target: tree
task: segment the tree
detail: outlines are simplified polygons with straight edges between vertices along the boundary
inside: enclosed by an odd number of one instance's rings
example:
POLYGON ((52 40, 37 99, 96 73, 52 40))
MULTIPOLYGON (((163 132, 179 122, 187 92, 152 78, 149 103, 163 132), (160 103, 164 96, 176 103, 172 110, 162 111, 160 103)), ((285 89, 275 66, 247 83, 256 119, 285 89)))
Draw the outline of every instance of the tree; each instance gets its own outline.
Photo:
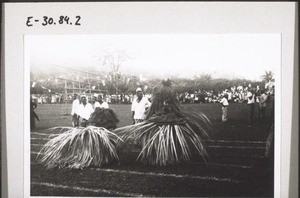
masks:
POLYGON ((132 58, 123 50, 116 50, 113 52, 105 52, 105 54, 100 56, 100 57, 97 59, 101 61, 102 65, 107 66, 110 68, 109 77, 109 81, 115 89, 115 93, 118 94, 119 91, 118 86, 118 82, 119 82, 122 75, 120 72, 120 69, 121 65, 127 60, 132 58))
POLYGON ((274 80, 274 75, 272 71, 265 71, 265 74, 261 76, 263 82, 267 83, 274 82, 275 78, 274 80))
POLYGON ((273 89, 275 80, 274 77, 274 73, 273 75, 272 71, 265 71, 265 74, 261 76, 262 80, 265 84, 265 88, 269 90, 273 89))

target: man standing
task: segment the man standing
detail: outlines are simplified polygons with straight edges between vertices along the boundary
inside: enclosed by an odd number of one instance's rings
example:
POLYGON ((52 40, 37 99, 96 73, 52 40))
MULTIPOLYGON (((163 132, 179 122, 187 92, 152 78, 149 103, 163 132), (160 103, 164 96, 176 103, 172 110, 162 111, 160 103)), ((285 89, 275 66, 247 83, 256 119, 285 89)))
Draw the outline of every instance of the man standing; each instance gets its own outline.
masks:
POLYGON ((73 127, 78 127, 79 125, 79 117, 78 112, 80 104, 79 97, 77 94, 74 94, 74 99, 72 105, 72 109, 71 113, 72 119, 72 123, 73 127))
POLYGON ((228 95, 225 93, 220 101, 220 102, 222 106, 222 122, 227 122, 227 114, 228 110, 227 109, 229 104, 228 101, 228 95))
POLYGON ((91 104, 94 110, 98 107, 98 108, 102 108, 101 107, 100 103, 95 99, 97 99, 96 96, 92 96, 91 100, 91 104))
POLYGON ((81 99, 81 104, 80 104, 78 113, 80 117, 79 122, 80 120, 80 126, 85 127, 87 126, 87 122, 94 110, 91 104, 87 102, 86 96, 82 96, 81 99))
POLYGON ((108 109, 109 107, 108 103, 104 101, 103 102, 103 98, 101 94, 100 96, 99 94, 98 99, 100 106, 100 108, 104 109, 108 109))
POLYGON ((255 110, 255 95, 253 90, 252 89, 248 89, 247 96, 247 103, 249 107, 249 122, 250 126, 249 124, 250 127, 253 123, 253 119, 255 110))
POLYGON ((30 124, 31 122, 30 126, 31 130, 36 129, 35 120, 36 118, 39 122, 39 119, 37 115, 34 110, 37 108, 37 104, 33 101, 32 97, 30 97, 30 124))
POLYGON ((133 100, 131 109, 132 113, 132 124, 135 124, 143 121, 144 117, 144 114, 147 108, 149 108, 151 104, 148 99, 149 98, 143 97, 143 93, 141 88, 137 88, 136 92, 137 96, 138 97, 133 100))
POLYGON ((266 90, 262 90, 261 93, 260 97, 259 98, 259 108, 260 106, 259 113, 259 118, 262 120, 260 121, 265 121, 266 104, 267 102, 268 96, 265 91, 266 90))

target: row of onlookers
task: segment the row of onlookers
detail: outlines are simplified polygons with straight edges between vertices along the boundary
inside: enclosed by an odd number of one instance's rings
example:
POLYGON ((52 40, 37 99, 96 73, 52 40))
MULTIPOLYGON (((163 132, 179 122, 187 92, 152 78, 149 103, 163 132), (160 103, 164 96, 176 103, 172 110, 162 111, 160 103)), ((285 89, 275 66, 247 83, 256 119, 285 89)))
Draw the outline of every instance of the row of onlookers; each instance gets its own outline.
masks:
POLYGON ((219 102, 222 98, 224 94, 226 94, 228 98, 229 103, 233 102, 237 102, 241 103, 249 101, 248 100, 248 92, 254 92, 256 96, 260 96, 262 92, 266 92, 270 94, 274 94, 274 86, 273 86, 269 88, 261 88, 257 85, 254 89, 249 83, 249 85, 244 87, 242 86, 237 86, 231 87, 222 91, 214 92, 216 91, 199 90, 191 93, 187 92, 178 94, 178 99, 179 99, 181 103, 214 103, 219 102))
MULTIPOLYGON (((229 103, 234 102, 238 102, 240 103, 247 102, 248 98, 248 91, 254 92, 256 96, 260 95, 262 91, 266 90, 272 94, 274 91, 274 86, 270 88, 266 89, 262 89, 257 85, 254 89, 250 83, 248 86, 234 86, 229 88, 222 91, 216 91, 210 90, 210 91, 198 89, 200 90, 192 92, 177 93, 177 97, 181 103, 214 103, 219 102, 224 94, 227 94, 229 103)), ((74 94, 68 94, 67 96, 64 94, 47 94, 43 95, 35 94, 31 94, 32 98, 37 104, 41 104, 48 103, 46 104, 72 103, 74 94)), ((134 94, 101 94, 106 102, 113 104, 119 103, 126 104, 132 104, 133 100, 134 100, 135 96, 134 94)), ((95 94, 84 94, 87 96, 87 100, 89 100, 94 96, 100 94, 95 94)), ((146 96, 150 101, 153 94, 145 93, 145 98, 146 96)))

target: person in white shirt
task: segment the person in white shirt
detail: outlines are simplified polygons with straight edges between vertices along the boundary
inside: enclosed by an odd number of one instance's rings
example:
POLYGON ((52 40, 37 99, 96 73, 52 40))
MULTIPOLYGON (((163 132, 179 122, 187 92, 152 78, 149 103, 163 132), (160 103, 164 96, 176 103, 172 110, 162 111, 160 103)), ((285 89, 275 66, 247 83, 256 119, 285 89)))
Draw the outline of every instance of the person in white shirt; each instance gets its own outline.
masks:
POLYGON ((100 108, 104 109, 108 109, 109 107, 108 103, 105 101, 103 99, 102 95, 100 95, 98 96, 98 100, 100 107, 100 108))
POLYGON ((248 88, 247 95, 247 103, 249 107, 249 125, 250 123, 249 127, 250 126, 252 125, 254 120, 253 120, 255 109, 255 94, 253 90, 249 89, 248 88))
POLYGON ((228 119, 227 118, 228 111, 227 108, 229 104, 228 101, 228 95, 226 94, 225 93, 220 101, 221 106, 222 104, 222 122, 227 122, 228 119))
POLYGON ((91 104, 87 102, 86 96, 82 96, 81 99, 81 104, 80 104, 78 113, 80 117, 79 122, 80 120, 80 126, 85 127, 87 126, 87 121, 89 120, 90 116, 94 111, 94 110, 91 104))
POLYGON ((137 88, 136 93, 137 94, 137 98, 134 99, 132 103, 131 109, 132 113, 132 123, 134 124, 142 122, 144 119, 145 110, 149 108, 151 104, 147 98, 143 96, 143 93, 141 88, 137 88))
POLYGON ((96 100, 96 96, 92 96, 91 100, 91 104, 94 110, 98 107, 101 108, 101 107, 100 103, 96 100))
POLYGON ((71 113, 72 119, 72 123, 73 127, 78 127, 79 125, 79 117, 78 112, 80 104, 79 97, 79 95, 75 94, 74 95, 74 99, 72 105, 72 109, 71 113))

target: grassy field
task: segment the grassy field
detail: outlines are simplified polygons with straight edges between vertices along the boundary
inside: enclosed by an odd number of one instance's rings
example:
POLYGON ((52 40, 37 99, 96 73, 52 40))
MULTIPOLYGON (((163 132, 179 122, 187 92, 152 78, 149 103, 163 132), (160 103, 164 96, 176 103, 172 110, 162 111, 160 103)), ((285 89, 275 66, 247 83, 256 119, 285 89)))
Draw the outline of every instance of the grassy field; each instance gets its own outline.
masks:
MULTIPOLYGON (((36 112, 40 118, 40 122, 36 122, 37 128, 31 132, 31 196, 104 196, 108 197, 125 196, 151 196, 218 197, 273 197, 273 176, 268 165, 263 163, 260 159, 264 152, 265 142, 269 134, 270 122, 260 122, 258 119, 253 127, 249 127, 247 122, 248 110, 246 104, 231 104, 228 110, 229 120, 226 124, 221 122, 221 106, 217 104, 190 104, 181 106, 186 110, 205 113, 211 119, 214 130, 211 134, 211 140, 206 140, 209 156, 206 163, 197 156, 193 156, 192 162, 164 167, 146 166, 134 161, 138 151, 132 150, 125 150, 120 153, 120 164, 111 164, 100 168, 92 167, 82 170, 65 170, 57 169, 47 170, 35 160, 38 152, 49 139, 49 134, 45 129, 56 126, 71 126, 71 116, 65 114, 71 112, 71 105, 55 104, 38 105, 36 112)), ((130 105, 117 105, 109 105, 116 113, 120 121, 118 127, 131 124, 130 105)), ((266 113, 270 118, 270 110, 266 113)))

